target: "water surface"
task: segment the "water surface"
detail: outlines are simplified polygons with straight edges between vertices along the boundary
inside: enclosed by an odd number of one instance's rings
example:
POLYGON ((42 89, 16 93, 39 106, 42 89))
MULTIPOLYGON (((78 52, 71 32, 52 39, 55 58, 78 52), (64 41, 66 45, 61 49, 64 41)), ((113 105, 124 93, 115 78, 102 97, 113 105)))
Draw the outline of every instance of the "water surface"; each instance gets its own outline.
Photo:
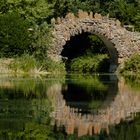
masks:
POLYGON ((35 77, 11 77, 5 76, 0 78, 0 140, 24 140, 29 139, 46 140, 67 140, 78 140, 76 139, 85 140, 93 139, 98 140, 102 139, 109 140, 136 140, 140 139, 140 96, 139 79, 132 77, 126 78, 118 77, 114 75, 80 75, 75 74, 71 75, 62 76, 54 77, 45 77, 41 78, 35 77))

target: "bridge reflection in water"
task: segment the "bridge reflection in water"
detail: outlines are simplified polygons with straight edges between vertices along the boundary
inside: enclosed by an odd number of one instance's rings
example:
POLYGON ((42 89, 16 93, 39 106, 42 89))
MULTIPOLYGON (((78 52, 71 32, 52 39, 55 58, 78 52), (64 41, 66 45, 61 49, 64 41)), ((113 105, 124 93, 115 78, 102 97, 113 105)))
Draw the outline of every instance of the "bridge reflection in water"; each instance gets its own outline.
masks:
MULTIPOLYGON (((106 81, 103 82, 106 87, 107 84, 107 90, 106 88, 107 95, 105 99, 102 103, 98 108, 86 108, 86 112, 85 113, 84 107, 80 107, 72 104, 75 104, 67 100, 65 93, 66 94, 74 94, 71 92, 75 92, 76 91, 69 92, 71 85, 67 84, 65 85, 59 84, 55 84, 51 87, 50 87, 48 91, 48 95, 52 101, 53 103, 54 110, 51 114, 52 120, 52 125, 54 125, 59 129, 64 128, 66 133, 69 134, 74 134, 76 130, 78 134, 78 136, 89 135, 99 134, 102 130, 106 131, 107 134, 109 134, 109 126, 120 124, 121 120, 132 120, 137 112, 140 112, 140 96, 139 91, 134 91, 130 86, 126 85, 123 78, 120 78, 118 81, 116 77, 115 76, 112 80, 112 76, 110 76, 110 82, 106 81)), ((95 88, 99 85, 94 86, 94 82, 93 85, 90 85, 91 87, 93 86, 94 89, 93 92, 97 92, 95 88)), ((70 81, 67 83, 72 83, 76 81, 76 79, 72 80, 74 81, 70 81)), ((82 96, 82 92, 81 94, 77 93, 79 97, 82 96)), ((100 92, 97 93, 101 93, 102 91, 96 89, 100 92)))

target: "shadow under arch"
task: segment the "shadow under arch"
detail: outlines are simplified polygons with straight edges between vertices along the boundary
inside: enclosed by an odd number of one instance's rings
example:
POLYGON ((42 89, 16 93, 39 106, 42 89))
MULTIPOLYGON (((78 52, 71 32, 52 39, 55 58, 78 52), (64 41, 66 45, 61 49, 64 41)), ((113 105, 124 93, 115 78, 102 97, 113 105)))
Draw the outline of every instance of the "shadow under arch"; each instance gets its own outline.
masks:
POLYGON ((98 52, 92 52, 92 49, 91 52, 94 56, 94 53, 100 54, 103 53, 108 55, 109 56, 109 60, 108 62, 106 61, 104 65, 105 69, 109 69, 104 72, 110 72, 112 73, 116 71, 118 66, 118 53, 115 47, 113 46, 115 45, 104 36, 98 33, 94 32, 85 32, 83 31, 82 33, 77 35, 73 36, 70 37, 70 40, 66 41, 66 43, 63 47, 60 56, 61 54, 62 60, 63 60, 67 62, 67 60, 72 59, 79 56, 83 55, 86 51, 87 49, 91 49, 91 46, 92 44, 88 37, 88 36, 92 36, 92 35, 96 36, 99 41, 100 39, 100 45, 102 45, 103 46, 94 46, 96 50, 96 47, 97 47, 98 52), (100 52, 99 48, 104 50, 102 51, 104 52, 100 52))
POLYGON ((94 34, 97 35, 104 43, 109 53, 110 57, 110 65, 109 72, 115 72, 117 70, 118 64, 118 53, 115 47, 113 46, 115 45, 104 36, 97 33, 94 34))

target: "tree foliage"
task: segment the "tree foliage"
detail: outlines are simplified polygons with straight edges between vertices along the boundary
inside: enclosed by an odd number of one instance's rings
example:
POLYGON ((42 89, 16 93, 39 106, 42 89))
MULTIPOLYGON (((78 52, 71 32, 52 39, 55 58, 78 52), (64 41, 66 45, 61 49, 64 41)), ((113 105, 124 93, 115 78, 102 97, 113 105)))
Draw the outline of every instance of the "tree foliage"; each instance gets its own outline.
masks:
POLYGON ((53 13, 53 10, 51 10, 51 4, 50 4, 45 0, 2 0, 0 3, 0 51, 1 57, 12 57, 16 55, 18 56, 23 54, 24 53, 35 54, 35 56, 39 57, 40 53, 43 56, 42 60, 45 56, 46 50, 48 46, 50 38, 49 33, 49 29, 48 20, 53 13))
POLYGON ((28 50, 29 49, 30 41, 29 37, 28 28, 30 27, 30 23, 22 18, 17 14, 14 12, 12 13, 11 13, 0 15, 0 55, 3 56, 12 56, 17 54, 21 54, 28 50))

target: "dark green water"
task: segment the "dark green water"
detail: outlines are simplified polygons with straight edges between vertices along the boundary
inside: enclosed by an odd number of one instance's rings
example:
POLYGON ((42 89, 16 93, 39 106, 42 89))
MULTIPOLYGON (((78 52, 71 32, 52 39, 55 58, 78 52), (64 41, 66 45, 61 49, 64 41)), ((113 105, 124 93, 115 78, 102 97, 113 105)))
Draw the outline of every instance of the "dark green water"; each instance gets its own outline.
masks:
POLYGON ((66 75, 68 76, 48 77, 10 77, 6 76, 0 77, 0 140, 139 140, 140 138, 140 85, 140 81, 138 78, 130 77, 126 79, 122 78, 118 78, 114 75, 66 75))

